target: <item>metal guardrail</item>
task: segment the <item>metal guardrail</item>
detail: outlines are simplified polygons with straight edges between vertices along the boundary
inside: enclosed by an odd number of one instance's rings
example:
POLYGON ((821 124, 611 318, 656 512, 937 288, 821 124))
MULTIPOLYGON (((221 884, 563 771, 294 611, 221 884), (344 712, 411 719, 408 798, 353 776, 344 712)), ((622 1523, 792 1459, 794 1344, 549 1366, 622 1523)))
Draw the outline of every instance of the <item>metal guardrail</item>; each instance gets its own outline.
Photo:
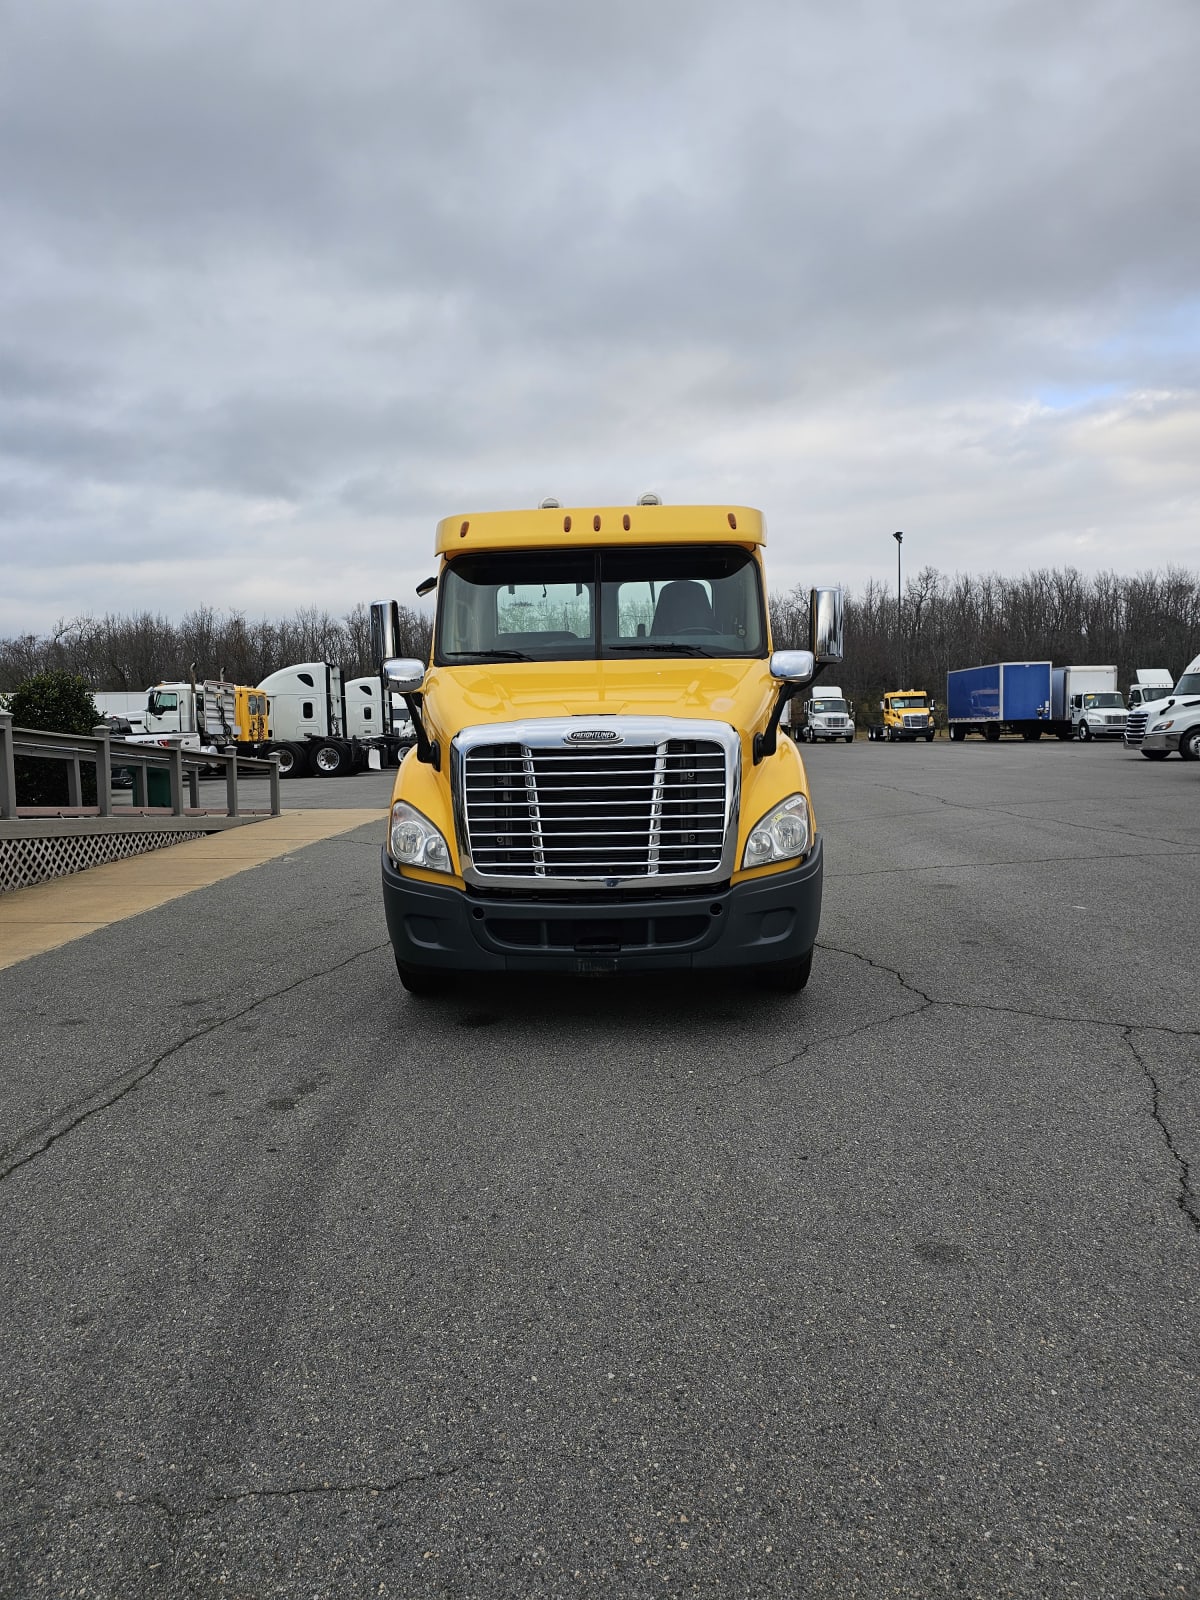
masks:
POLYGON ((0 821, 18 818, 14 759, 18 756, 59 760, 67 764, 68 804, 74 808, 82 807, 82 767, 89 764, 96 768, 99 816, 112 818, 111 765, 132 768, 140 779, 140 800, 135 786, 134 806, 146 806, 150 771, 168 772, 171 816, 184 816, 184 780, 186 775, 190 808, 199 810, 199 779, 202 769, 223 765, 226 779, 226 816, 239 817, 238 775, 270 776, 270 815, 280 815, 279 758, 275 753, 267 758, 245 756, 234 749, 212 753, 186 750, 179 746, 163 747, 113 739, 108 724, 96 725, 91 735, 71 735, 14 727, 11 713, 0 711, 0 821))

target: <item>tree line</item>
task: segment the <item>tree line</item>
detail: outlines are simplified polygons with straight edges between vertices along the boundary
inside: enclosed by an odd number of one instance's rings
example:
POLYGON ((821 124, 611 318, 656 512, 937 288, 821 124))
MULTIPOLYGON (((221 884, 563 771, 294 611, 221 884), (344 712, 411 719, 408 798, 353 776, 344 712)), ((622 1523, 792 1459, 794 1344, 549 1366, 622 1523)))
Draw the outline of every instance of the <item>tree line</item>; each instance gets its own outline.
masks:
MULTIPOLYGON (((145 612, 130 616, 80 617, 59 623, 45 636, 31 634, 0 640, 0 691, 12 690, 36 674, 61 670, 81 678, 95 690, 137 692, 161 681, 186 681, 193 666, 198 679, 222 677, 228 681, 253 685, 280 668, 304 661, 329 661, 341 666, 349 678, 374 673, 369 609, 362 603, 342 618, 309 606, 282 620, 249 620, 239 612, 224 613, 209 607, 197 607, 176 624, 160 614, 145 612)), ((432 617, 424 612, 400 606, 399 654, 427 659, 432 637, 432 617)))
MULTIPOLYGON (((943 702, 947 670, 1001 660, 1049 660, 1056 664, 1116 664, 1122 689, 1138 667, 1164 667, 1177 675, 1200 650, 1200 573, 1176 567, 1124 577, 1110 572, 1087 576, 1072 568, 1040 569, 1012 579, 993 574, 948 576, 929 566, 907 581, 898 613, 896 589, 875 578, 845 600, 845 662, 828 672, 863 714, 887 688, 923 688, 943 702)), ((310 606, 283 620, 248 620, 243 614, 199 606, 176 623, 157 613, 63 620, 47 634, 0 639, 0 691, 10 691, 36 674, 58 670, 77 675, 98 691, 139 691, 156 682, 186 679, 194 662, 196 674, 255 685, 276 669, 302 661, 330 660, 352 677, 373 673, 369 609, 362 604, 341 618, 310 606)), ((808 590, 801 587, 769 597, 773 641, 777 648, 804 647, 808 638, 808 590)), ((433 619, 426 611, 401 606, 399 653, 428 659, 433 619)))

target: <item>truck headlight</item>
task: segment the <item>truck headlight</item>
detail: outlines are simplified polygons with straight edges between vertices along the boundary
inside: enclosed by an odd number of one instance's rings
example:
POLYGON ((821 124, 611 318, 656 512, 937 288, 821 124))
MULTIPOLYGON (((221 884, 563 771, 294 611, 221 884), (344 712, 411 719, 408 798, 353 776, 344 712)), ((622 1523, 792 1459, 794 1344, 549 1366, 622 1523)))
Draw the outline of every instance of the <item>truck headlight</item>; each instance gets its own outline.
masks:
POLYGON ((1151 731, 1166 731, 1172 727, 1174 719, 1173 718, 1163 721, 1157 722, 1151 731))
POLYGON ((752 829, 747 840, 742 863, 743 869, 802 856, 807 850, 810 838, 810 827, 808 805, 804 796, 797 793, 772 808, 752 829))
POLYGON ((389 824, 388 843, 389 854, 397 864, 417 867, 448 873, 453 870, 447 842, 439 830, 412 806, 403 801, 396 801, 392 806, 389 824))

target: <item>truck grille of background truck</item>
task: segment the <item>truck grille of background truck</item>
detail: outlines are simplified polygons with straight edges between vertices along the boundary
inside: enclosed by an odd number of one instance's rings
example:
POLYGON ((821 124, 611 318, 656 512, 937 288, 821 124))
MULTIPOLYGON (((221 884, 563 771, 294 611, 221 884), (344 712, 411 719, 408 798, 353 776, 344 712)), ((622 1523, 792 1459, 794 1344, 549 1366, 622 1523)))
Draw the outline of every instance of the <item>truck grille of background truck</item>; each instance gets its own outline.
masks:
POLYGON ((698 740, 669 739, 656 744, 555 750, 508 743, 473 748, 464 763, 464 794, 469 853, 476 873, 491 878, 540 876, 582 880, 714 873, 721 866, 727 805, 726 757, 721 745, 698 740))

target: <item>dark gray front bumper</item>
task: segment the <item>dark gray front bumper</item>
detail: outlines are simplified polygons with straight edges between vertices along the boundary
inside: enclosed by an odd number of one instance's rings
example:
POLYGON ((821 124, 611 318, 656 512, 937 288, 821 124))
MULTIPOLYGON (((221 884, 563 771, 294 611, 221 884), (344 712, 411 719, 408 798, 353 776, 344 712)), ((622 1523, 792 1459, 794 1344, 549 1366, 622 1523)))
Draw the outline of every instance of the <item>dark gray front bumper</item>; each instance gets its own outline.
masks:
POLYGON ((382 851, 383 893, 388 929, 398 962, 427 971, 625 973, 659 970, 708 970, 769 967, 797 961, 814 946, 820 919, 823 871, 822 843, 818 836, 806 861, 776 875, 703 894, 615 897, 592 895, 503 898, 403 878, 382 851))

